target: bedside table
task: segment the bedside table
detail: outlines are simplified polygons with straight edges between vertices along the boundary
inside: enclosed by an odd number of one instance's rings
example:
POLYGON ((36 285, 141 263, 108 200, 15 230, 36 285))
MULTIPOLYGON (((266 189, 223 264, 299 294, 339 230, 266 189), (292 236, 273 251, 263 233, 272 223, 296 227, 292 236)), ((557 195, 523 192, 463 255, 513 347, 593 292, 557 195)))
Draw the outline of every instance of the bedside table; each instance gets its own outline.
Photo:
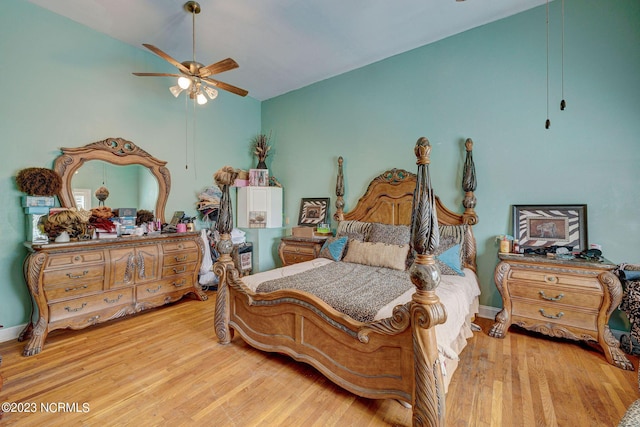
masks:
POLYGON ((288 236, 282 237, 278 249, 279 256, 284 266, 311 260, 317 258, 323 245, 327 238, 328 237, 305 237, 288 236))
POLYGON ((499 254, 500 261, 496 267, 494 276, 496 285, 502 297, 503 309, 496 316, 496 321, 488 333, 491 337, 504 338, 509 327, 513 325, 550 336, 588 342, 600 345, 608 362, 622 369, 633 370, 633 366, 619 347, 618 341, 611 333, 608 323, 611 313, 620 304, 622 296, 622 287, 620 281, 612 272, 617 266, 606 260, 602 262, 593 262, 579 259, 567 260, 559 260, 537 255, 499 254))

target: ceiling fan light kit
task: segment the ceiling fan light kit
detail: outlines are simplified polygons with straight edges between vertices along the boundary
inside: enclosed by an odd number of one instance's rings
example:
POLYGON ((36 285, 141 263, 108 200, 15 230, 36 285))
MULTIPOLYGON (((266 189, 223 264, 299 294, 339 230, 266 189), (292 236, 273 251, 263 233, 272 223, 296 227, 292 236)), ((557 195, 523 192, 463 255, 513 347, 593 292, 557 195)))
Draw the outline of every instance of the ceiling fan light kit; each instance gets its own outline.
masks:
POLYGON ((169 89, 173 96, 177 98, 183 91, 187 92, 190 99, 194 99, 198 104, 202 105, 207 103, 207 96, 212 100, 216 98, 218 94, 216 88, 225 90, 243 97, 247 95, 248 91, 212 78, 210 76, 237 68, 238 64, 234 60, 230 58, 205 66, 195 60, 195 15, 201 12, 200 4, 194 1, 190 1, 184 4, 184 10, 192 14, 193 32, 192 30, 193 58, 191 61, 179 62, 158 48, 150 44, 143 44, 143 46, 173 65, 179 70, 181 74, 163 73, 132 73, 137 76, 147 76, 178 77, 177 85, 169 87, 169 89))

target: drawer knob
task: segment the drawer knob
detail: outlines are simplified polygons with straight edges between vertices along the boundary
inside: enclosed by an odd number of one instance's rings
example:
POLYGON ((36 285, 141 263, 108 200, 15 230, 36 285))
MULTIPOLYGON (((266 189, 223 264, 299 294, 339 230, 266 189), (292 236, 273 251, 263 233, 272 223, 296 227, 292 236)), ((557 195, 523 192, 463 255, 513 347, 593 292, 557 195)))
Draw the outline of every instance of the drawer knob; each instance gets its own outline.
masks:
POLYGON ((564 296, 565 295, 561 293, 559 294, 555 297, 546 296, 544 292, 544 291, 540 290, 539 293, 541 297, 542 298, 548 301, 557 301, 563 298, 564 296))
POLYGON ((82 273, 77 275, 72 273, 67 273, 67 276, 72 279, 77 279, 82 278, 88 274, 88 270, 84 270, 82 273))
POLYGON ((540 309, 539 311, 541 314, 543 316, 550 319, 558 319, 564 316, 564 314, 563 312, 559 312, 555 315, 549 314, 546 313, 544 309, 540 309))
POLYGON ((549 283, 556 283, 558 282, 558 278, 555 276, 549 276, 545 275, 544 280, 549 283))
POLYGON ((123 294, 119 294, 117 298, 116 299, 112 299, 104 298, 105 303, 112 304, 117 303, 123 296, 123 294))
POLYGON ((88 285, 83 285, 81 286, 69 288, 65 288, 65 292, 76 291, 82 289, 87 289, 88 287, 88 285))
POLYGON ((83 309, 87 304, 85 301, 80 307, 72 308, 69 306, 65 306, 65 310, 69 312, 77 312, 83 309))

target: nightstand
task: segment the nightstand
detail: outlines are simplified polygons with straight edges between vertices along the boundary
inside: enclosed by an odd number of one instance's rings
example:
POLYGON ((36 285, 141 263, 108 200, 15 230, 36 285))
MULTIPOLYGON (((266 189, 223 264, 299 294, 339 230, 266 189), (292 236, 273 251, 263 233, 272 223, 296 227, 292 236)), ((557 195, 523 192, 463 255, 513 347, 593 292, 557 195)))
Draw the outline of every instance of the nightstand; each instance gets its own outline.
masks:
POLYGON ((282 237, 278 249, 279 256, 284 266, 311 260, 317 258, 324 243, 327 237, 307 237, 285 236, 287 237, 282 237))
POLYGON ((612 335, 608 324, 611 313, 620 304, 622 296, 622 287, 620 281, 612 272, 617 266, 608 261, 594 262, 578 259, 562 260, 536 255, 499 254, 500 261, 496 267, 494 276, 496 285, 502 297, 503 309, 496 316, 496 321, 490 330, 489 335, 497 338, 504 338, 509 327, 513 325, 550 336, 588 342, 600 345, 608 362, 622 369, 633 370, 633 366, 619 347, 617 339, 612 335))

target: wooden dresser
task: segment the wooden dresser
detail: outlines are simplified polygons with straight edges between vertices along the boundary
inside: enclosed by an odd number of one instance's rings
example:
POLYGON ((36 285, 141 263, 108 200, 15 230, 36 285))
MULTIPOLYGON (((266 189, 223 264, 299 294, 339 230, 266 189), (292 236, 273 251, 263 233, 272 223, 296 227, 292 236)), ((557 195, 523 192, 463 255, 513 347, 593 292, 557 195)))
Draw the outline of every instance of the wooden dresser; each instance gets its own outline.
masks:
POLYGON ((282 237, 278 249, 279 256, 284 266, 311 260, 317 258, 324 243, 327 237, 308 237, 286 236, 287 237, 282 237))
POLYGON ((503 338, 511 324, 550 336, 575 340, 580 340, 599 345, 603 350, 608 362, 622 369, 633 370, 633 366, 619 348, 619 343, 610 331, 608 323, 611 313, 620 303, 622 296, 622 286, 616 275, 611 272, 617 267, 608 261, 594 262, 576 259, 572 260, 558 260, 536 255, 499 254, 500 261, 495 270, 495 283, 502 297, 503 309, 497 314, 495 323, 489 333, 492 337, 503 338))
POLYGON ((198 282, 198 275, 203 253, 202 241, 199 232, 190 232, 137 237, 123 237, 115 239, 102 239, 64 243, 35 244, 25 243, 30 252, 24 263, 24 274, 27 285, 38 310, 38 320, 30 322, 20 336, 20 340, 28 340, 22 355, 29 356, 37 354, 41 351, 48 333, 53 330, 64 328, 79 329, 175 301, 190 293, 200 300, 207 300, 198 282))

